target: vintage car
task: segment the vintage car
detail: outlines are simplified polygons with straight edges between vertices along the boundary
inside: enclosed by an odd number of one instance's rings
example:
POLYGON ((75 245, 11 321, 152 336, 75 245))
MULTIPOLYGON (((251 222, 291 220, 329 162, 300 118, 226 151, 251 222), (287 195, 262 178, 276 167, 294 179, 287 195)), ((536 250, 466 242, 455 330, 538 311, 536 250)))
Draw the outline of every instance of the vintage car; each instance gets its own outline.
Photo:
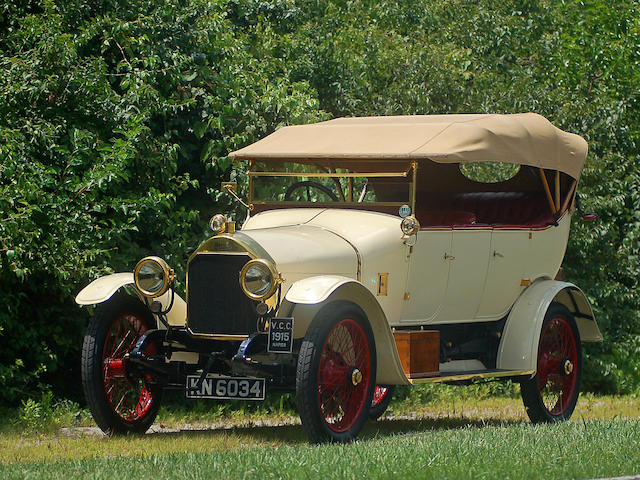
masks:
POLYGON ((247 162, 248 198, 243 199, 232 182, 221 187, 247 208, 241 228, 220 213, 209 222, 214 234, 188 257, 186 302, 173 290, 174 272, 164 260, 154 256, 141 259, 132 271, 105 276, 84 287, 75 300, 81 305, 98 304, 85 336, 82 357, 82 380, 89 407, 98 426, 106 433, 144 432, 151 426, 160 406, 164 388, 182 389, 189 398, 263 400, 267 392, 295 392, 299 416, 311 442, 353 440, 368 418, 378 418, 388 405, 394 386, 436 382, 462 383, 477 379, 504 379, 519 382, 526 411, 533 422, 550 422, 569 419, 578 399, 582 369, 581 343, 603 339, 586 296, 577 286, 557 279, 567 243, 572 215, 576 210, 576 188, 588 148, 582 137, 562 131, 535 113, 508 115, 487 114, 342 118, 316 124, 284 127, 261 140, 229 155, 234 161, 247 162), (469 174, 482 172, 488 161, 509 175, 490 184, 469 174))

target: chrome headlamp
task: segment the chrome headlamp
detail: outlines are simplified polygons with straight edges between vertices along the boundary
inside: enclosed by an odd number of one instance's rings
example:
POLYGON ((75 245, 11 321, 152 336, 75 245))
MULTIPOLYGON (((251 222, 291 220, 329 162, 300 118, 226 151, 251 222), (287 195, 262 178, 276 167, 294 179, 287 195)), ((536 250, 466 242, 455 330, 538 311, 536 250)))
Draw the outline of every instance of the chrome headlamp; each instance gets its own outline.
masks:
POLYGON ((171 284, 175 279, 174 272, 163 259, 155 256, 146 257, 139 261, 134 270, 134 282, 139 291, 145 296, 151 298, 157 297, 163 295, 169 288, 171 284))
POLYGON ((275 266, 270 262, 264 259, 253 259, 246 263, 240 272, 239 279, 240 285, 245 294, 250 298, 254 300, 263 300, 272 296, 280 282, 280 278, 275 266))

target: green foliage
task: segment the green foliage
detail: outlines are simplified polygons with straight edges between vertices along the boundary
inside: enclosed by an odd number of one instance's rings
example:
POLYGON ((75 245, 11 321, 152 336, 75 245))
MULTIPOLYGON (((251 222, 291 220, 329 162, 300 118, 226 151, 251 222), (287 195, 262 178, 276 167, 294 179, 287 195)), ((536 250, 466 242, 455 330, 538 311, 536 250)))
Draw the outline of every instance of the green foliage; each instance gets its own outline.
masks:
POLYGON ((110 271, 129 270, 141 256, 152 253, 165 257, 183 279, 186 257, 206 234, 206 221, 215 211, 230 211, 240 220, 244 210, 217 189, 221 180, 238 180, 241 194, 246 187, 244 168, 233 169, 226 154, 287 124, 308 123, 340 115, 537 111, 562 128, 585 136, 591 151, 579 188, 585 208, 600 214, 595 224, 575 223, 565 262, 567 277, 585 289, 605 335, 604 343, 587 348, 585 380, 587 388, 626 392, 640 386, 640 296, 638 292, 640 228, 640 167, 638 162, 640 59, 640 19, 637 2, 590 0, 581 3, 526 1, 379 1, 139 0, 63 1, 0 2, 0 292, 0 401, 16 404, 48 383, 61 395, 78 397, 78 354, 87 313, 73 304, 73 295, 90 280, 110 271))
POLYGON ((493 183, 502 182, 514 177, 520 171, 520 165, 496 162, 476 162, 474 163, 468 163, 460 164, 459 167, 463 175, 476 182, 485 183, 493 183))
POLYGON ((1 56, 0 107, 0 288, 3 294, 0 300, 0 399, 12 402, 31 394, 39 379, 70 395, 77 394, 79 382, 66 381, 78 377, 78 359, 86 313, 73 304, 73 297, 86 282, 110 271, 129 270, 138 258, 152 252, 165 257, 184 278, 185 259, 205 234, 206 221, 214 211, 231 206, 215 200, 219 183, 231 175, 227 152, 267 134, 281 124, 311 122, 320 118, 315 95, 306 83, 282 80, 278 61, 260 61, 251 54, 244 34, 235 31, 222 5, 205 1, 183 2, 104 2, 90 7, 82 2, 48 2, 36 9, 5 6, 6 23, 16 26, 0 33, 1 56))
POLYGON ((22 406, 18 420, 27 432, 37 431, 41 431, 49 421, 53 413, 51 406, 52 393, 48 392, 42 396, 41 403, 29 397, 26 401, 23 401, 22 406))
POLYGON ((11 418, 11 424, 23 434, 40 434, 50 432, 55 432, 62 426, 73 426, 86 419, 91 417, 87 410, 81 410, 77 404, 69 400, 54 401, 53 393, 49 391, 44 391, 41 395, 39 401, 32 398, 28 398, 22 401, 16 417, 11 418))

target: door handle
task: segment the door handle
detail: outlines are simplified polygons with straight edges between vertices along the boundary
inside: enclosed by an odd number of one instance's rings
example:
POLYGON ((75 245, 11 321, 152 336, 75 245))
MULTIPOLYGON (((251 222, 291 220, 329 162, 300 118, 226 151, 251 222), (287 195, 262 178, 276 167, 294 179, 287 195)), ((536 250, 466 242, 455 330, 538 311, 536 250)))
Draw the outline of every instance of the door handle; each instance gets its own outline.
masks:
POLYGON ((504 257, 504 255, 494 250, 493 255, 495 257, 505 258, 504 257))
POLYGON ((447 260, 455 260, 455 256, 450 255, 447 253, 444 254, 444 259, 447 260))

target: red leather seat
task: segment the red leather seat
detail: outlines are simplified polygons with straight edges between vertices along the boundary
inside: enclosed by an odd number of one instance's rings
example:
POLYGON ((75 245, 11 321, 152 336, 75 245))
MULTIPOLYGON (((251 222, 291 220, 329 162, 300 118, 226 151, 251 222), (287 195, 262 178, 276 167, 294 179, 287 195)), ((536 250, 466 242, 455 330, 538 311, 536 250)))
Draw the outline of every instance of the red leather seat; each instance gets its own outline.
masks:
POLYGON ((470 212, 462 211, 444 211, 433 210, 429 211, 418 212, 417 215, 418 220, 422 226, 463 226, 476 224, 476 215, 470 212))
POLYGON ((422 226, 457 226, 483 224, 497 226, 515 226, 538 227, 549 225, 554 221, 547 201, 543 194, 532 192, 474 192, 470 193, 455 194, 450 196, 434 196, 426 198, 425 209, 418 208, 418 218, 422 226))

